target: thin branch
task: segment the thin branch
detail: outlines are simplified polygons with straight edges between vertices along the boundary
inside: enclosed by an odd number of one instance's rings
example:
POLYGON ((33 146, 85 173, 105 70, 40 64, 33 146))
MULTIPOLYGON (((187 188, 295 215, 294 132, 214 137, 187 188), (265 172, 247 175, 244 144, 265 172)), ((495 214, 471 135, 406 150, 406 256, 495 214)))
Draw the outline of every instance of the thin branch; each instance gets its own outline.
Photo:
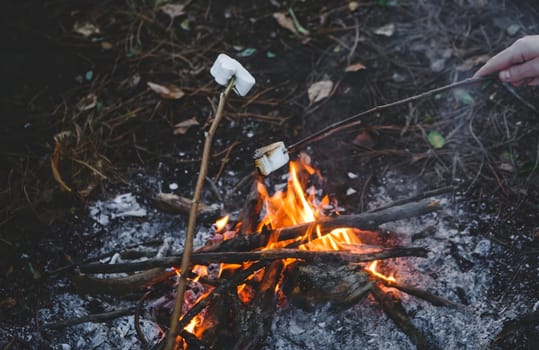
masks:
POLYGON ((400 290, 410 295, 412 295, 429 302, 430 303, 435 306, 441 306, 456 309, 462 308, 462 305, 453 302, 447 299, 431 293, 425 290, 416 287, 405 285, 400 284, 384 280, 379 280, 384 284, 389 287, 395 288, 400 290))
POLYGON ((142 347, 145 350, 148 346, 148 342, 140 326, 140 315, 145 299, 153 292, 150 290, 145 293, 140 299, 137 304, 135 311, 134 320, 134 324, 137 335, 141 341, 142 347))
POLYGON ((328 126, 306 137, 287 148, 290 153, 296 151, 301 147, 331 135, 334 131, 333 130, 338 128, 341 130, 351 126, 356 125, 356 121, 360 118, 386 109, 418 100, 446 90, 462 86, 487 81, 495 78, 488 76, 490 77, 469 78, 464 80, 440 87, 403 99, 384 105, 374 107, 370 109, 351 116, 343 120, 328 126))
POLYGON ((174 350, 176 343, 176 338, 179 332, 178 321, 181 313, 187 281, 187 276, 186 272, 190 265, 190 259, 193 248, 193 241, 199 204, 201 197, 202 190, 208 169, 208 165, 213 137, 222 118, 226 100, 235 82, 235 78, 233 77, 225 90, 220 96, 219 104, 214 119, 206 136, 200 168, 200 170, 195 188, 192 206, 190 212, 185 241, 184 246, 184 252, 180 269, 182 273, 179 279, 173 312, 171 318, 170 328, 167 339, 165 350, 174 350))
POLYGON ((369 213, 378 212, 385 209, 399 205, 403 205, 412 202, 427 198, 444 194, 457 190, 459 188, 456 186, 447 186, 436 189, 424 192, 409 198, 402 199, 394 201, 385 206, 378 207, 367 211, 369 213))
POLYGON ((96 314, 92 314, 80 317, 76 317, 65 320, 54 322, 46 323, 41 327, 51 329, 56 329, 63 328, 84 323, 91 322, 95 323, 108 321, 119 317, 126 316, 134 312, 135 307, 129 307, 121 309, 103 313, 96 314))
MULTIPOLYGON (((225 263, 234 264, 252 261, 270 261, 290 258, 321 262, 334 262, 355 263, 386 259, 407 256, 411 256, 426 257, 428 253, 427 249, 420 247, 396 247, 392 248, 388 248, 368 253, 354 253, 343 251, 311 251, 296 249, 273 249, 261 251, 237 252, 195 252, 191 254, 191 263, 203 265, 217 263, 225 263)), ((139 262, 114 264, 98 264, 94 263, 80 266, 81 272, 88 273, 125 273, 160 267, 170 267, 178 264, 182 258, 181 256, 174 256, 147 260, 139 262)))
POLYGON ((386 293, 375 283, 371 288, 371 293, 376 300, 380 303, 386 315, 392 319, 395 323, 409 338, 418 350, 437 349, 434 345, 429 342, 425 337, 415 326, 410 319, 406 311, 403 307, 398 298, 386 293))

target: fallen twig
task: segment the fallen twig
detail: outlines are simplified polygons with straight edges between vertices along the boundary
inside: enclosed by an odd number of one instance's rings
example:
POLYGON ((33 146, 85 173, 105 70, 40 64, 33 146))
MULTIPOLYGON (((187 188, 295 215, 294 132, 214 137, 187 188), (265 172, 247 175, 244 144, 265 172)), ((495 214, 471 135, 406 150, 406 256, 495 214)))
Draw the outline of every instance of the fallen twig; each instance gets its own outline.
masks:
POLYGON ((102 322, 128 315, 133 313, 136 307, 129 307, 121 309, 103 313, 96 314, 92 314, 80 317, 76 317, 65 320, 55 322, 51 322, 43 324, 42 328, 54 329, 58 329, 89 322, 97 323, 98 322, 102 322))

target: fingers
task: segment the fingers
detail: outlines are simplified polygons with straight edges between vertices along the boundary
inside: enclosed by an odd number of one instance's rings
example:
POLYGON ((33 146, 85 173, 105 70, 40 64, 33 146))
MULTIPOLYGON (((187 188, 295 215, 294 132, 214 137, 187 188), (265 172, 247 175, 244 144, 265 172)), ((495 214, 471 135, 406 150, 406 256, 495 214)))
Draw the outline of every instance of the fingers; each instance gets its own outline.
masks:
POLYGON ((531 60, 521 64, 511 66, 507 69, 502 70, 499 74, 500 80, 511 83, 517 83, 529 79, 533 79, 539 76, 539 57, 538 57, 531 60))
POLYGON ((474 76, 485 76, 497 72, 505 70, 516 64, 520 64, 533 59, 539 56, 539 35, 527 36, 518 40, 509 47, 493 57, 482 67, 476 72, 474 76))
POLYGON ((528 85, 531 86, 539 86, 539 78, 535 78, 529 82, 528 85))
POLYGON ((487 63, 480 68, 475 74, 474 77, 486 76, 504 69, 508 68, 513 60, 514 55, 514 51, 512 46, 499 53, 487 61, 487 63))

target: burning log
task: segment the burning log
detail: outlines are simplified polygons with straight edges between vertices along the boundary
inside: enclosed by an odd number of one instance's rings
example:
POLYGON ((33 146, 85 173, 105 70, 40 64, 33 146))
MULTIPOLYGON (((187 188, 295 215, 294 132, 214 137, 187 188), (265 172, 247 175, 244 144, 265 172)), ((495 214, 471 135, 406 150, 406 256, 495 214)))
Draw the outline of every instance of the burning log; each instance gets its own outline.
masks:
POLYGON ((241 222, 240 234, 249 234, 255 232, 258 224, 259 215, 263 205, 263 200, 260 196, 258 190, 258 182, 261 181, 259 174, 255 173, 253 176, 253 181, 250 192, 246 199, 243 207, 239 217, 239 221, 241 222))
MULTIPOLYGON (((344 251, 311 251, 296 249, 276 249, 260 251, 242 252, 196 252, 191 255, 191 263, 196 264, 231 263, 241 263, 249 261, 269 261, 292 258, 310 261, 327 263, 332 262, 356 263, 400 257, 408 256, 427 257, 428 250, 421 247, 395 247, 384 249, 370 253, 352 253, 344 251)), ((141 271, 149 268, 166 267, 177 265, 181 260, 182 256, 175 256, 148 260, 139 262, 114 264, 102 264, 94 263, 79 266, 79 270, 84 273, 112 273, 141 271)))
POLYGON ((276 309, 276 302, 275 289, 280 277, 284 265, 282 261, 278 260, 272 262, 265 270, 262 280, 257 289, 251 301, 246 305, 238 303, 237 311, 235 312, 237 328, 234 326, 236 342, 232 350, 259 349, 270 331, 274 313, 276 309))
POLYGON ((439 210, 439 202, 428 199, 417 202, 392 207, 382 210, 370 213, 365 213, 354 215, 343 215, 332 218, 324 218, 313 222, 280 229, 276 230, 280 240, 285 240, 295 238, 309 231, 312 232, 314 227, 319 226, 322 234, 326 233, 334 229, 344 227, 350 227, 359 228, 365 230, 373 230, 384 223, 390 222, 412 217, 420 216, 434 211, 439 210))
POLYGON ((248 268, 236 273, 231 279, 215 288, 212 292, 198 302, 180 319, 179 323, 179 327, 182 329, 189 324, 190 321, 216 298, 225 293, 231 288, 240 284, 249 276, 255 272, 267 266, 269 262, 263 261, 252 265, 248 268))
POLYGON ((409 338, 418 350, 429 350, 438 349, 438 347, 430 343, 421 332, 417 329, 408 316, 406 311, 399 300, 395 295, 385 292, 375 283, 371 288, 371 293, 376 300, 380 303, 387 316, 392 319, 395 323, 409 338))
POLYGON ((218 245, 206 248, 209 251, 246 251, 266 246, 271 236, 277 236, 279 241, 283 240, 294 239, 304 234, 318 225, 322 234, 326 233, 336 228, 345 227, 350 227, 359 228, 363 230, 373 230, 385 223, 423 215, 440 209, 439 202, 427 199, 421 201, 394 206, 374 212, 367 212, 355 215, 343 215, 331 218, 325 218, 311 222, 290 227, 248 235, 239 235, 229 240, 224 241, 218 245))
POLYGON ((297 306, 312 312, 317 305, 329 302, 334 306, 339 307, 348 307, 358 302, 366 293, 371 287, 374 282, 369 280, 369 275, 362 271, 362 266, 338 265, 332 263, 328 264, 310 263, 299 263, 292 265, 284 280, 283 290, 289 301, 297 306))

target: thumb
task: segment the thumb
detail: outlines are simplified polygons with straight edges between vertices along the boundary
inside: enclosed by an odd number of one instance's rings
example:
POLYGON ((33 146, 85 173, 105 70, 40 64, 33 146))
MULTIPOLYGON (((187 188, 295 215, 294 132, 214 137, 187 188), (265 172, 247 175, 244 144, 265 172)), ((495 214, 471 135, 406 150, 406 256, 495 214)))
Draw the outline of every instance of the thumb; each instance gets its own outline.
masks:
POLYGON ((518 65, 515 65, 507 69, 500 72, 499 75, 500 80, 511 83, 521 81, 527 79, 539 77, 539 57, 518 65))

